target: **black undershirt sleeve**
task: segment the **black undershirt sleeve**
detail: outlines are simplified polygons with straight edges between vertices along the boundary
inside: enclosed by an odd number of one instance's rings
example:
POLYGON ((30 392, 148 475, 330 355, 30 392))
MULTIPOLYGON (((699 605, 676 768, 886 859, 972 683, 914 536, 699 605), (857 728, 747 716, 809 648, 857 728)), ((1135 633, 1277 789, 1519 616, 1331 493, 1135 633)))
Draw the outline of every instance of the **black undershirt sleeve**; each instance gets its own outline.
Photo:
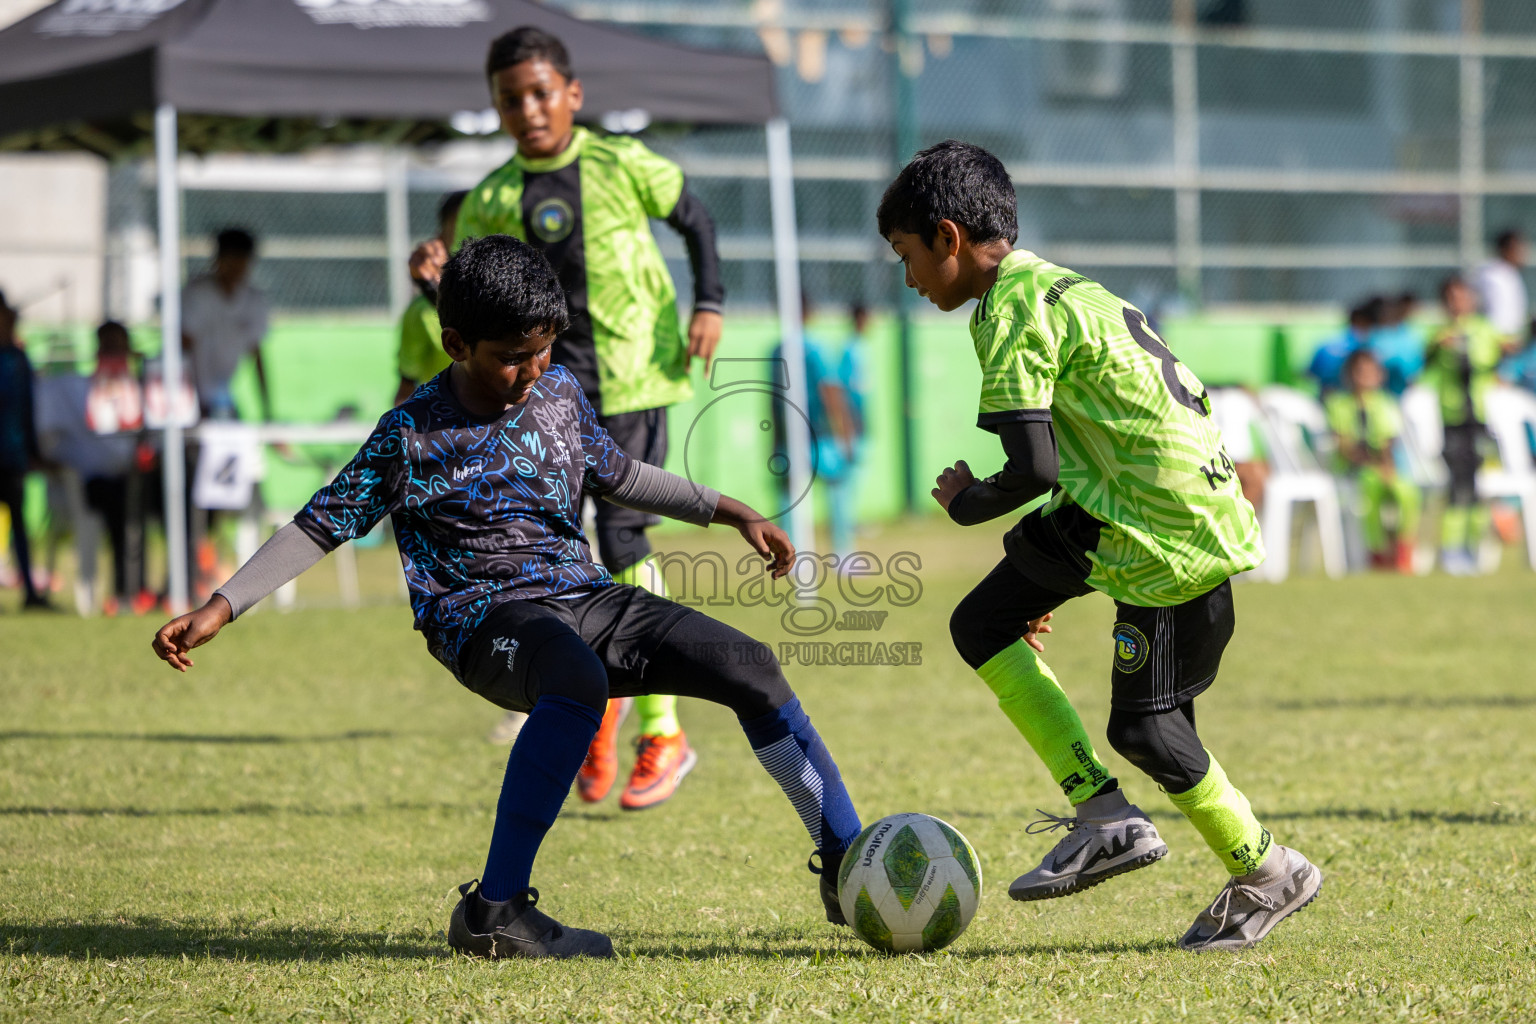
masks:
POLYGON ((689 191, 685 182, 678 200, 672 212, 667 218, 667 223, 683 237, 688 253, 694 284, 694 309, 719 313, 722 309, 725 294, 721 272, 715 225, 703 203, 689 191))
POLYGON ((951 501, 948 512, 952 520, 961 525, 974 525, 1009 514, 1035 498, 1047 493, 1056 485, 1059 471, 1059 458, 1052 424, 1047 420, 1002 423, 997 428, 1006 459, 1005 468, 991 476, 977 481, 951 501))

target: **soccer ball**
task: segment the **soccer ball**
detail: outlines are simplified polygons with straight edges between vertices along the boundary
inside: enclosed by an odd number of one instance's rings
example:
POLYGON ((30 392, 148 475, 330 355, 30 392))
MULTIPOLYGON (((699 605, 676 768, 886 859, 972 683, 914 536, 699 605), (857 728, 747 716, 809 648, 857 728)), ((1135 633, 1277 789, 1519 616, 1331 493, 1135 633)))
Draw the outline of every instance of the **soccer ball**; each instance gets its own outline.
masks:
POLYGON ((941 949, 961 935, 976 912, 981 892, 981 869, 974 849, 956 829, 937 818, 919 813, 902 813, 880 819, 863 830, 846 853, 839 874, 839 901, 845 916, 857 935, 870 945, 885 952, 917 952, 941 949))

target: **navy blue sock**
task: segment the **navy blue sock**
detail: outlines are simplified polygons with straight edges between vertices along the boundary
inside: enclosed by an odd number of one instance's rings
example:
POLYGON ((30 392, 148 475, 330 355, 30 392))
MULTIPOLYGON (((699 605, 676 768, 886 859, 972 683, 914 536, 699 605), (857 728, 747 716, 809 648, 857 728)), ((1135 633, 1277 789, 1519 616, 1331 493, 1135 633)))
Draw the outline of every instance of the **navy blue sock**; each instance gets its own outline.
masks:
POLYGON ((768 772, 780 785, 804 823, 818 851, 840 853, 848 848, 861 830, 860 821, 833 759, 796 697, 774 711, 741 724, 758 758, 768 772))
POLYGON ((603 714, 581 702, 549 694, 536 702, 511 751, 499 800, 491 842, 479 892, 483 899, 504 902, 529 887, 533 861, 544 836, 554 822, 581 765, 603 714))

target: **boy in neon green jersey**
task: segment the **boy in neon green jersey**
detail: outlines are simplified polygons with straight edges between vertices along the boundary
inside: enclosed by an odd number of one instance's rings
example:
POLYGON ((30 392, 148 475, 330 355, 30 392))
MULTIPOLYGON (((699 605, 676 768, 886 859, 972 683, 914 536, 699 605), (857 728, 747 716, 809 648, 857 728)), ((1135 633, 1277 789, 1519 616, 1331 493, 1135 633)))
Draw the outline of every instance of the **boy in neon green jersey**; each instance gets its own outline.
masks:
MULTIPOLYGON (((571 326, 556 342, 552 360, 573 371, 604 428, 629 456, 660 467, 667 451, 666 407, 692 397, 688 371, 692 357, 711 361, 720 336, 723 292, 713 223, 701 202, 686 188, 681 168, 632 138, 602 136, 574 124, 583 102, 582 86, 561 40, 534 27, 511 30, 491 43, 485 70, 504 130, 517 141, 518 153, 473 189, 459 214, 455 241, 501 233, 522 239, 542 251, 555 269, 569 302, 571 326), (650 219, 664 220, 685 239, 694 280, 693 312, 685 337, 677 313, 675 288, 650 228, 650 219)), ((626 810, 648 808, 668 799, 698 760, 676 719, 676 697, 658 694, 634 700, 640 719, 637 761, 620 801, 626 810)), ((596 536, 601 560, 616 579, 666 596, 644 532, 656 518, 596 500, 596 536)), ((578 778, 578 792, 588 803, 604 799, 617 776, 616 735, 629 701, 612 701, 578 778)), ((413 273, 434 278, 446 254, 444 247, 430 247, 413 259, 413 273)))
POLYGON ((1052 497, 1006 534, 1004 559, 957 607, 950 626, 958 651, 997 695, 1000 705, 1061 786, 1074 811, 1035 824, 1068 832, 1038 867, 1014 881, 1009 894, 1022 901, 1063 896, 1157 861, 1168 852, 1150 818, 1129 802, 1099 758, 1074 708, 1039 655, 1055 608, 1095 589, 1116 599, 1109 743, 1161 786, 1207 842, 1232 877, 1179 943, 1193 951, 1249 947, 1318 894, 1322 873, 1298 852, 1277 845, 1196 734, 1193 699, 1212 683, 1234 624, 1229 577, 1258 565, 1264 556, 1257 523, 1211 419, 1204 388, 1149 327, 1143 314, 1090 280, 1021 250, 1016 251, 1016 192, 1001 162, 979 147, 951 140, 919 153, 887 190, 878 210, 879 229, 905 265, 907 284, 944 311, 978 299, 970 330, 983 373, 978 426, 998 433, 1008 462, 1000 473, 978 481, 962 461, 941 474, 933 494, 954 520, 966 526, 1008 514, 1047 492, 1052 497))
POLYGON ((1325 406, 1328 421, 1337 441, 1340 473, 1353 477, 1360 492, 1362 526, 1373 567, 1412 572, 1413 539, 1417 534, 1421 495, 1413 483, 1397 474, 1394 455, 1402 430, 1402 417, 1396 400, 1384 387, 1388 375, 1372 351, 1359 348, 1346 359, 1342 375, 1346 390, 1328 394, 1325 406), (1395 528, 1388 531, 1385 514, 1389 505, 1395 516, 1395 528))
MULTIPOLYGON (((425 288, 408 305, 402 315, 397 359, 400 381, 394 404, 398 406, 408 398, 419 385, 434 377, 453 363, 441 344, 441 332, 434 295, 428 295, 425 288)), ((439 243, 445 247, 452 241, 459 210, 468 192, 463 190, 444 194, 438 209, 439 243)))
POLYGON ((1496 383, 1498 366, 1506 353, 1507 338, 1477 312, 1478 296, 1461 276, 1453 276, 1442 283, 1441 297, 1448 321, 1433 334, 1426 356, 1426 381, 1438 391, 1444 430, 1443 456, 1449 475, 1447 506, 1442 519, 1441 557, 1444 570, 1453 575, 1473 575, 1479 571, 1476 553, 1483 531, 1488 510, 1478 497, 1476 477, 1490 440, 1486 426, 1485 405, 1487 390, 1496 383))

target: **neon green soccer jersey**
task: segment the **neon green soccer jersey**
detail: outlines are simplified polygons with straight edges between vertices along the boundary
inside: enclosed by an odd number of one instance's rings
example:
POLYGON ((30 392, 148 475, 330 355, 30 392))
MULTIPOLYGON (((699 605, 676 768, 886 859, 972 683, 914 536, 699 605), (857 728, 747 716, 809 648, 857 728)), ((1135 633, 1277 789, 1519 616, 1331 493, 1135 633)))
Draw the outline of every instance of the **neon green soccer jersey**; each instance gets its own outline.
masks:
POLYGON ((1101 523, 1096 547, 1084 553, 1091 564, 1086 583, 1121 602, 1151 608, 1188 602, 1263 560, 1264 551, 1254 510, 1243 497, 1199 379, 1176 359, 1138 311, 1097 284, 1023 250, 1011 252, 999 265, 998 278, 972 315, 971 332, 983 373, 978 425, 995 431, 1000 423, 1047 420, 1054 424, 1060 459, 1057 490, 1045 507, 1046 516, 1074 503, 1101 523))
POLYGON ((685 184, 681 168, 632 137, 602 136, 577 126, 570 145, 555 157, 535 160, 516 155, 472 190, 459 210, 455 240, 508 233, 542 250, 556 271, 568 300, 572 327, 556 341, 553 357, 576 375, 598 413, 609 415, 672 405, 692 396, 673 282, 651 230, 650 219, 667 219, 678 205, 685 184))
POLYGON ((1473 315, 1461 318, 1444 325, 1432 335, 1424 379, 1434 386, 1439 395, 1443 422, 1451 426, 1485 422, 1485 401, 1488 390, 1497 383, 1497 370, 1503 358, 1503 335, 1485 318, 1473 315))
POLYGON ((441 345, 441 329, 434 305, 424 297, 417 295, 402 314, 397 362, 400 376, 419 384, 434 377, 453 362, 441 345))

